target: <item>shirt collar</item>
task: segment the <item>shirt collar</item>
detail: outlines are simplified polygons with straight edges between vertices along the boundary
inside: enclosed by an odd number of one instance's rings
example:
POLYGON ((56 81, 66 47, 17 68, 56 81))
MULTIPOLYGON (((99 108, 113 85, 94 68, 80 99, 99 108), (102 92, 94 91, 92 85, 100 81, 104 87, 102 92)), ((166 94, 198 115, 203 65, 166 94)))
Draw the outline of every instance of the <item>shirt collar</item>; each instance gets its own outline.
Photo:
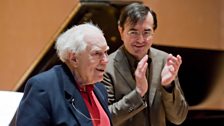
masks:
POLYGON ((136 58, 128 52, 125 48, 126 47, 123 47, 123 51, 126 56, 128 61, 131 68, 135 68, 136 70, 137 67, 137 63, 138 65, 139 60, 136 60, 136 58))
POLYGON ((88 92, 92 92, 94 88, 94 86, 92 85, 87 85, 81 86, 77 84, 78 90, 81 92, 87 93, 88 92))

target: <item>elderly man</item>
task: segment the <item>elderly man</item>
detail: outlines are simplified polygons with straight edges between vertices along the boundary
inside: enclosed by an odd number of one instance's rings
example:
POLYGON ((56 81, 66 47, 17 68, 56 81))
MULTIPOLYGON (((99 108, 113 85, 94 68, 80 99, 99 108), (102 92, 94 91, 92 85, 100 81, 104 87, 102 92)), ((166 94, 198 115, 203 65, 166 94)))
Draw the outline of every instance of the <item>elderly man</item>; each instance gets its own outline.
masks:
POLYGON ((19 106, 16 118, 16 126, 26 126, 30 125, 35 126, 110 126, 111 124, 110 115, 107 103, 107 93, 103 84, 99 83, 103 78, 104 71, 108 62, 108 57, 107 52, 109 48, 102 31, 97 27, 90 23, 86 23, 70 28, 59 37, 56 43, 56 47, 57 53, 60 59, 64 64, 55 66, 47 71, 39 74, 29 79, 26 85, 23 97, 19 106))

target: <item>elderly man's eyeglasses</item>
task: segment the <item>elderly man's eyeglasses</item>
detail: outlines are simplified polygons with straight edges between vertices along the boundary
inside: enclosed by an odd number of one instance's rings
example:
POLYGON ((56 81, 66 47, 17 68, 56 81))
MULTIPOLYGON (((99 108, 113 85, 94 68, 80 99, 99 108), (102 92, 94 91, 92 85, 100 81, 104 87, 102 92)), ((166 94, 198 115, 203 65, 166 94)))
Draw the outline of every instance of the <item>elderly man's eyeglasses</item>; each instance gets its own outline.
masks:
POLYGON ((144 39, 148 39, 152 37, 154 33, 152 32, 154 31, 149 30, 151 31, 145 31, 141 33, 141 32, 133 30, 131 30, 127 32, 130 37, 137 39, 141 36, 139 35, 142 35, 144 39))

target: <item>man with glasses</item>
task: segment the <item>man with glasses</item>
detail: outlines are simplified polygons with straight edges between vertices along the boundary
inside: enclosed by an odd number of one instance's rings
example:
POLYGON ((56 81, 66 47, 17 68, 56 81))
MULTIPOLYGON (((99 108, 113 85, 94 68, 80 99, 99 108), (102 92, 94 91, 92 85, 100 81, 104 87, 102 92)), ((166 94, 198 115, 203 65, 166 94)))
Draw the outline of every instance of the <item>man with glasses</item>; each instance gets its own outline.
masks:
POLYGON ((103 82, 107 88, 109 101, 109 109, 112 114, 112 121, 115 126, 165 126, 167 120, 172 123, 176 124, 180 124, 185 120, 188 110, 188 106, 178 80, 178 71, 181 64, 182 60, 180 55, 174 56, 163 51, 151 47, 155 31, 157 27, 157 20, 155 12, 145 5, 137 3, 133 3, 123 9, 119 18, 118 27, 123 44, 122 46, 109 56, 109 62, 105 73, 103 82))

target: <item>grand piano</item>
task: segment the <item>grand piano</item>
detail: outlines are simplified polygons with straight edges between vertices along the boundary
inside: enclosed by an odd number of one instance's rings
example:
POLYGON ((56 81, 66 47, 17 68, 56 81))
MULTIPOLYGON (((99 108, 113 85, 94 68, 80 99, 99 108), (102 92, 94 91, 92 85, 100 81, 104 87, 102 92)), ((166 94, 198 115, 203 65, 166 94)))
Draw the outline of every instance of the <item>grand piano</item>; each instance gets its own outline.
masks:
MULTIPOLYGON (((183 59, 183 63, 180 69, 179 74, 180 83, 186 98, 186 99, 190 106, 188 115, 186 120, 181 126, 196 126, 200 125, 207 126, 224 126, 224 82, 222 78, 224 77, 224 51, 213 50, 199 49, 188 48, 167 46, 157 45, 152 46, 170 53, 176 54, 180 54, 183 59)), ((121 8, 134 1, 127 1, 121 0, 122 1, 103 0, 81 0, 75 11, 71 16, 68 22, 62 27, 61 32, 75 24, 79 24, 85 22, 91 21, 95 24, 98 24, 100 28, 104 31, 108 44, 110 47, 109 53, 114 51, 122 44, 117 28, 117 20, 121 10, 121 8)), ((47 70, 56 64, 60 64, 61 63, 58 58, 55 51, 54 47, 54 43, 47 49, 47 50, 42 58, 38 62, 29 74, 26 76, 24 81, 22 82, 17 90, 19 92, 23 92, 26 82, 30 77, 39 73, 47 70)), ((172 126, 173 124, 167 123, 172 126)))

